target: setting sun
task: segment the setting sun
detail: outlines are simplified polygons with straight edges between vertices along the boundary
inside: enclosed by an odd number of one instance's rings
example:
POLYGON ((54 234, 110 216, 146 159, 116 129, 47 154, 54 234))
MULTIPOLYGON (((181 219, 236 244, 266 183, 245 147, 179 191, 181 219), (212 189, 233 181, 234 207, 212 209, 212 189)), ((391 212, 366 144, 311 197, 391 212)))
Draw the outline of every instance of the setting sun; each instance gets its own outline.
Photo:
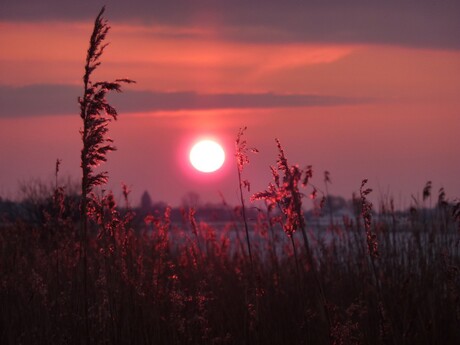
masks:
POLYGON ((201 172, 209 173, 218 170, 223 164, 225 160, 225 153, 221 145, 216 142, 212 140, 202 140, 195 144, 192 148, 190 152, 189 157, 190 161, 194 168, 201 172))

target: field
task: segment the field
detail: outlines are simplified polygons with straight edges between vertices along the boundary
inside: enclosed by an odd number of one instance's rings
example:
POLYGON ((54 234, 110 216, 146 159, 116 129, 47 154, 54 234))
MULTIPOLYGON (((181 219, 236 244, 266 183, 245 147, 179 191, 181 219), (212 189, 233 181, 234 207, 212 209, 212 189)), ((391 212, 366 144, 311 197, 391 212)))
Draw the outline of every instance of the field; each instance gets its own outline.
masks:
POLYGON ((325 226, 310 226, 315 216, 308 214, 305 225, 306 243, 299 229, 290 236, 283 227, 286 222, 279 211, 268 208, 249 213, 249 229, 252 259, 249 257, 241 209, 237 209, 233 220, 216 226, 195 218, 193 210, 183 210, 183 222, 172 222, 169 208, 148 212, 116 207, 109 193, 97 218, 91 222, 86 248, 81 241, 76 199, 66 197, 58 191, 30 208, 23 221, 19 216, 13 221, 4 219, 0 233, 1 253, 1 344, 10 344, 294 344, 454 344, 460 341, 459 258, 458 205, 454 220, 452 204, 440 203, 433 209, 414 208, 409 212, 395 212, 389 208, 363 216, 362 199, 355 199, 355 215, 325 226))

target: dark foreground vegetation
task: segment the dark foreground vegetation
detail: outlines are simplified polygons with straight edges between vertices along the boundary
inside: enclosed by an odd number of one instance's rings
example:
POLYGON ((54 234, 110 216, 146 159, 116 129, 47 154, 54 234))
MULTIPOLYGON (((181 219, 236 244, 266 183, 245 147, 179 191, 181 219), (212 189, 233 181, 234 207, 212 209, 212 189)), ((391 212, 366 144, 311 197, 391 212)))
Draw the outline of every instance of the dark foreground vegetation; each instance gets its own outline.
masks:
POLYGON ((111 192, 97 192, 107 179, 107 174, 94 172, 94 167, 106 159, 106 153, 114 149, 107 138, 108 122, 118 114, 105 100, 105 92, 120 91, 120 82, 132 82, 128 80, 92 83, 90 78, 104 47, 101 43, 109 29, 100 12, 91 38, 84 78, 84 95, 80 100, 82 121, 82 182, 79 197, 72 197, 56 182, 53 192, 20 208, 14 203, 2 202, 3 213, 0 217, 0 344, 410 344, 460 344, 460 202, 447 200, 442 189, 431 207, 426 206, 432 196, 430 183, 425 187, 422 199, 408 211, 396 213, 391 200, 382 202, 377 213, 369 202, 367 182, 363 180, 359 195, 354 197, 350 213, 339 220, 331 213, 326 224, 317 221, 313 215, 305 216, 302 203, 306 194, 318 201, 317 213, 327 213, 329 174, 325 174, 325 199, 316 196, 323 194, 311 183, 312 169, 289 164, 279 141, 279 153, 268 188, 250 197, 259 210, 248 213, 249 202, 243 168, 248 161, 248 149, 240 131, 237 137, 235 154, 241 193, 241 205, 232 219, 223 224, 201 221, 193 208, 184 209, 181 222, 172 222, 172 210, 168 208, 136 215, 129 205, 129 193, 125 189, 125 204, 118 208, 111 192))
POLYGON ((271 208, 260 210, 257 219, 248 223, 253 260, 249 257, 244 234, 244 219, 218 226, 195 219, 193 209, 184 212, 183 223, 171 223, 169 208, 161 215, 151 211, 141 223, 128 208, 118 209, 109 193, 91 223, 86 252, 86 290, 82 274, 82 249, 78 220, 72 219, 72 210, 79 206, 58 191, 37 207, 43 215, 42 223, 24 222, 18 216, 14 221, 2 222, 0 230, 0 343, 5 344, 350 344, 456 344, 460 342, 459 253, 458 206, 442 202, 432 209, 412 208, 410 213, 394 213, 390 207, 377 214, 372 212, 368 226, 361 199, 357 199, 354 216, 326 225, 309 226, 316 220, 308 218, 305 226, 308 248, 299 229, 289 236, 284 227, 286 220, 281 212, 271 208))

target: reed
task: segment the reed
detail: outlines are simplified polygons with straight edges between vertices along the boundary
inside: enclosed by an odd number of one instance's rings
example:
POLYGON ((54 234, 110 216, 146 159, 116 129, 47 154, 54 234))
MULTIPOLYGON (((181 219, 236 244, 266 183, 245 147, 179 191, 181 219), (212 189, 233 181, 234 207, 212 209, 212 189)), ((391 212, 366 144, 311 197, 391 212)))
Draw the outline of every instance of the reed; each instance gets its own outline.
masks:
POLYGON ((107 160, 107 153, 116 150, 108 136, 108 126, 111 120, 117 120, 117 110, 107 102, 106 94, 112 91, 121 92, 121 83, 133 83, 134 81, 127 79, 118 79, 112 82, 103 81, 93 82, 92 75, 101 63, 100 59, 107 45, 104 41, 110 28, 107 21, 103 16, 106 7, 103 7, 96 18, 87 53, 83 78, 84 87, 83 96, 79 98, 80 110, 80 116, 83 122, 83 127, 81 134, 83 146, 81 153, 82 180, 81 185, 81 220, 80 243, 82 267, 82 271, 85 329, 88 340, 89 338, 87 283, 88 219, 97 215, 93 212, 97 209, 97 201, 93 191, 95 187, 105 184, 108 178, 108 172, 95 172, 95 168, 107 160))

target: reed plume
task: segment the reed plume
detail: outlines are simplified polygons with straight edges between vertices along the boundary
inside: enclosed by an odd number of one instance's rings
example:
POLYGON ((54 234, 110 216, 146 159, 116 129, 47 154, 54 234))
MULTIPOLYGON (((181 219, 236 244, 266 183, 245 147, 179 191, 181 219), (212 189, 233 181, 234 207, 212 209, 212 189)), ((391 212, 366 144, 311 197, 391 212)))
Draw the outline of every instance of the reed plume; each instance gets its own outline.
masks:
POLYGON ((84 89, 83 96, 78 99, 80 106, 80 116, 83 121, 83 129, 80 130, 83 146, 81 153, 82 180, 81 185, 81 203, 80 207, 81 217, 80 242, 80 258, 82 262, 84 298, 85 328, 88 335, 88 313, 87 288, 87 253, 88 219, 91 214, 90 210, 94 209, 91 204, 96 200, 92 192, 94 187, 105 184, 108 179, 108 173, 104 171, 96 173, 95 168, 107 160, 106 156, 108 152, 114 151, 113 140, 108 137, 108 126, 111 120, 116 120, 118 114, 115 108, 108 103, 106 97, 107 93, 112 91, 121 92, 121 84, 135 82, 129 79, 118 79, 111 82, 104 81, 92 82, 92 74, 101 64, 100 58, 108 44, 104 42, 110 27, 107 20, 103 16, 106 7, 103 7, 96 18, 87 53, 85 65, 85 72, 83 77, 84 89))

